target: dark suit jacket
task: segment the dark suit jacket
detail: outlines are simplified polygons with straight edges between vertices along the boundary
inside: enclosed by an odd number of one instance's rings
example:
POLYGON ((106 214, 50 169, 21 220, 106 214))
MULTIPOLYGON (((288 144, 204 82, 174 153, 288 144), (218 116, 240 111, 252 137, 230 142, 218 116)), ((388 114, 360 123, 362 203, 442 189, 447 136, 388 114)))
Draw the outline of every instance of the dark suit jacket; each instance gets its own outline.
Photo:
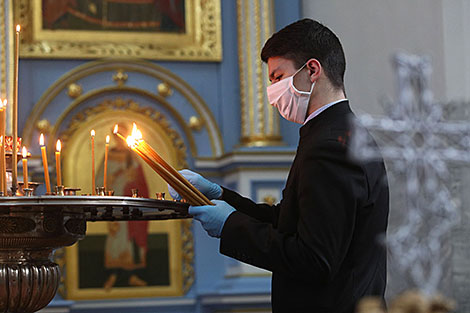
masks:
POLYGON ((274 206, 256 203, 224 188, 222 198, 238 210, 227 219, 221 234, 220 252, 243 262, 272 271, 272 302, 273 312, 353 312, 358 300, 367 295, 383 296, 386 283, 386 251, 378 241, 387 229, 389 206, 389 194, 385 168, 383 160, 359 161, 351 159, 348 147, 351 130, 351 121, 354 117, 347 100, 334 105, 301 127, 298 149, 288 177, 281 202, 274 206))

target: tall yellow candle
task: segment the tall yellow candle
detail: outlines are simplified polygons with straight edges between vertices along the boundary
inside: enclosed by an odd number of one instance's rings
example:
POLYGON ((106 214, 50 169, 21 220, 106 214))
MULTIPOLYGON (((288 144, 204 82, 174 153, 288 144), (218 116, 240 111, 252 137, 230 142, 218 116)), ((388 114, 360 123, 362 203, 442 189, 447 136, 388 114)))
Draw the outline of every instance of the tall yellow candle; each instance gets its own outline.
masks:
POLYGON ((16 194, 17 186, 17 154, 18 150, 17 143, 18 131, 17 127, 18 119, 18 75, 19 53, 19 48, 20 32, 21 28, 19 24, 16 27, 15 43, 14 56, 14 65, 13 88, 13 92, 12 121, 12 138, 13 142, 12 157, 12 188, 13 194, 16 194))
POLYGON ((42 163, 43 161, 44 174, 46 189, 47 194, 51 194, 50 178, 49 176, 48 165, 47 156, 44 138, 44 135, 41 133, 39 141, 41 147, 42 163))
POLYGON ((4 100, 3 102, 0 98, 0 145, 1 143, 0 152, 0 191, 2 191, 6 196, 6 179, 5 152, 5 148, 3 143, 5 136, 5 121, 3 117, 4 117, 5 113, 4 100))
MULTIPOLYGON (((0 181, 0 191, 3 192, 3 195, 8 195, 5 193, 6 187, 6 174, 7 173, 3 174, 3 170, 5 161, 6 161, 4 157, 0 157, 0 167, 2 170, 0 176, 1 174, 0 181)), ((3 147, 4 145, 3 141, 4 139, 4 135, 0 136, 0 143, 3 147)))
POLYGON ((61 167, 60 155, 61 151, 61 144, 60 140, 57 140, 55 156, 56 160, 56 168, 57 182, 57 186, 62 186, 61 167))
POLYGON ((92 170, 92 195, 94 195, 96 194, 95 177, 95 154, 94 145, 95 131, 93 130, 91 130, 91 152, 92 170))
POLYGON ((105 190, 107 190, 107 173, 108 161, 108 157, 109 145, 110 137, 108 134, 106 137, 105 151, 104 166, 104 177, 103 182, 105 190))
POLYGON ((8 193, 7 189, 6 168, 6 158, 5 147, 6 125, 6 115, 7 99, 4 99, 3 102, 3 115, 0 115, 0 119, 1 119, 3 124, 2 133, 2 144, 0 148, 0 157, 3 161, 4 162, 0 162, 1 169, 0 167, 1 178, 4 182, 4 188, 2 189, 5 195, 9 194, 8 193))
POLYGON ((23 170, 23 189, 28 188, 29 188, 28 175, 27 156, 27 150, 25 146, 23 146, 22 152, 23 160, 22 158, 23 170))

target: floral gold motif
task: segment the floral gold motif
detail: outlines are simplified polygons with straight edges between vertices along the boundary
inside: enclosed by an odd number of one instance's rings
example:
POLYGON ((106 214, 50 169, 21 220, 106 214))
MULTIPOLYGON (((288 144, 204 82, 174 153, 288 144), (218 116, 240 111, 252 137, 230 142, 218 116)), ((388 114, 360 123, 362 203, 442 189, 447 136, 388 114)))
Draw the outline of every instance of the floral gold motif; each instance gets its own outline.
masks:
POLYGON ((121 86, 125 84, 128 78, 128 74, 127 74, 122 70, 118 70, 114 76, 113 74, 113 81, 114 81, 119 85, 117 86, 121 86))

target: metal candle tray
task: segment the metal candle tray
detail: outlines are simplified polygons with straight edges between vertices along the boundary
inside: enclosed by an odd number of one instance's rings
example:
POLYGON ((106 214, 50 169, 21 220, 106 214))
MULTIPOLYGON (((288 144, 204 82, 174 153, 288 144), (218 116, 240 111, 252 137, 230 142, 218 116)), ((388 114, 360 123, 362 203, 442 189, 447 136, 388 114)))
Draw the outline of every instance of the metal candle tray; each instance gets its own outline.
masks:
POLYGON ((64 212, 84 213, 87 221, 127 221, 150 220, 159 220, 189 218, 191 217, 188 213, 188 203, 174 201, 120 196, 33 196, 29 197, 0 197, 0 213, 6 213, 31 210, 33 211, 42 210, 51 212, 57 210, 64 212))

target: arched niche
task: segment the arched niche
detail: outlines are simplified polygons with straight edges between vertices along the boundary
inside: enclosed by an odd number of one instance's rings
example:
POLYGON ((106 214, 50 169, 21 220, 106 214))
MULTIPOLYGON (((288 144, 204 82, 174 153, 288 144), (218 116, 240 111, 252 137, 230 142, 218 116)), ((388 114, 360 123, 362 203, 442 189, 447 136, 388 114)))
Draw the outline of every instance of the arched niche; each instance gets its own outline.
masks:
POLYGON ((80 66, 65 74, 48 88, 33 108, 25 124, 22 135, 26 145, 31 146, 31 143, 36 143, 41 131, 47 133, 48 145, 52 150, 59 133, 64 131, 73 115, 78 111, 88 107, 93 107, 106 100, 121 98, 126 99, 133 99, 143 106, 148 106, 158 111, 165 113, 170 124, 178 131, 188 147, 191 158, 202 157, 220 157, 223 153, 223 145, 221 133, 212 113, 200 95, 180 77, 162 67, 146 61, 138 60, 115 60, 109 59, 90 62, 80 66))

